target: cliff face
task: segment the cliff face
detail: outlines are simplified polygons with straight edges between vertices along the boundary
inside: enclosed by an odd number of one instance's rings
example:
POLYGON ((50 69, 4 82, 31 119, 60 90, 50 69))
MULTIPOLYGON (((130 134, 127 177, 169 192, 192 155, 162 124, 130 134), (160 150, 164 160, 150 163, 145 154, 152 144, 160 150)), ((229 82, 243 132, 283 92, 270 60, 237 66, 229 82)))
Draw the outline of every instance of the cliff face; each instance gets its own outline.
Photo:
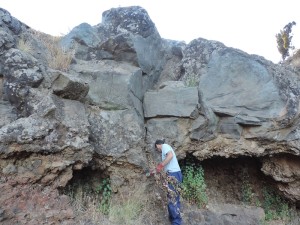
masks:
POLYGON ((101 171, 110 177, 113 191, 139 183, 147 166, 147 154, 153 154, 153 142, 158 138, 163 138, 175 148, 179 159, 184 160, 188 154, 201 161, 217 157, 227 158, 251 157, 260 161, 260 169, 265 175, 270 176, 285 197, 299 204, 300 200, 300 185, 299 74, 292 67, 274 64, 259 56, 248 54, 237 49, 229 48, 221 43, 200 38, 188 44, 162 39, 146 11, 139 7, 110 9, 103 13, 102 23, 95 26, 81 24, 60 40, 61 46, 73 52, 73 57, 69 68, 65 71, 51 68, 46 47, 37 34, 26 25, 14 18, 4 8, 0 10, 0 191, 5 194, 0 197, 0 220, 8 223, 24 222, 30 224, 41 224, 46 221, 55 223, 74 224, 74 216, 67 197, 59 194, 58 189, 67 185, 75 172, 87 168, 101 171), (26 42, 29 48, 20 47, 20 41, 26 42))

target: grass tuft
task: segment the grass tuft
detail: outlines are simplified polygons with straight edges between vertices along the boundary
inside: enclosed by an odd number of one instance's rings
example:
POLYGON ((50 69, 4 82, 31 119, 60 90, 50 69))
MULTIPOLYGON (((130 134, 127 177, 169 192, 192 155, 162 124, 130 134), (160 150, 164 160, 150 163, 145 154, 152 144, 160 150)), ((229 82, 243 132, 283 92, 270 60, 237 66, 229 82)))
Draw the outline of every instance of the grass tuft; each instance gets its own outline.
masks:
POLYGON ((39 41, 46 47, 47 51, 47 59, 48 65, 50 68, 59 70, 63 71, 67 71, 69 68, 74 55, 74 51, 69 51, 61 47, 60 44, 61 37, 53 36, 45 34, 44 33, 32 30, 31 32, 32 36, 36 38, 39 41))
POLYGON ((31 54, 33 50, 31 43, 23 39, 19 39, 17 46, 18 49, 27 53, 31 54))

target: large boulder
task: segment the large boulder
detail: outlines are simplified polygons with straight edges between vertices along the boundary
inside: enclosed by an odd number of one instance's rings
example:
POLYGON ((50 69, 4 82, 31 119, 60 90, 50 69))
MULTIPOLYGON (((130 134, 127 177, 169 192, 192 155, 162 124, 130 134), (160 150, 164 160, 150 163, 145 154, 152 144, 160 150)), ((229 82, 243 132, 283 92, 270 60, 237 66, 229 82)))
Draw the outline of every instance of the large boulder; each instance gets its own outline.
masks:
POLYGON ((72 176, 72 168, 75 167, 81 168, 91 160, 93 147, 88 143, 89 130, 88 129, 88 122, 83 104, 70 100, 60 100, 54 96, 48 98, 48 105, 44 102, 40 105, 37 113, 25 118, 21 118, 0 128, 0 158, 5 159, 20 154, 28 155, 17 162, 9 159, 2 161, 1 166, 3 173, 9 176, 14 176, 15 182, 20 183, 24 183, 24 179, 27 183, 32 183, 41 182, 45 184, 51 184, 56 187, 61 186, 65 186, 72 176), (59 154, 59 156, 51 156, 51 154, 59 154))
POLYGON ((143 76, 143 91, 144 91, 153 86, 159 77, 161 71, 166 62, 165 55, 164 56, 165 51, 162 40, 154 24, 150 18, 146 10, 138 6, 134 6, 132 7, 124 7, 114 8, 103 12, 101 23, 93 27, 83 24, 75 28, 66 36, 62 38, 61 42, 62 46, 75 50, 75 55, 79 59, 97 62, 97 61, 105 59, 113 59, 119 61, 124 61, 141 68, 143 72, 148 76, 143 76), (90 40, 92 36, 96 40, 90 40))
POLYGON ((15 35, 21 34, 20 33, 21 31, 29 27, 25 25, 25 24, 21 22, 17 19, 11 16, 11 14, 6 10, 2 8, 0 8, 0 27, 1 27, 5 30, 10 32, 15 35))
POLYGON ((70 74, 62 73, 58 72, 57 78, 53 83, 52 90, 53 88, 53 93, 63 98, 74 100, 82 100, 88 94, 89 88, 88 84, 84 81, 75 77, 70 74))
POLYGON ((31 114, 33 106, 29 103, 30 101, 30 89, 39 87, 44 78, 43 73, 43 69, 41 69, 37 60, 32 56, 28 53, 21 51, 17 49, 11 48, 1 57, 1 61, 5 64, 2 71, 5 80, 4 85, 4 94, 7 99, 12 105, 16 107, 20 116, 27 116, 31 114))
POLYGON ((191 81, 198 86, 200 109, 201 113, 192 125, 191 134, 192 139, 208 142, 204 149, 203 145, 195 145, 191 148, 187 146, 185 149, 197 149, 194 154, 201 158, 211 157, 213 155, 220 155, 228 157, 235 155, 263 155, 268 154, 265 150, 270 148, 273 153, 290 152, 299 155, 299 148, 295 147, 299 144, 298 129, 293 123, 297 123, 299 115, 299 90, 294 86, 297 86, 298 74, 293 70, 287 67, 275 65, 261 57, 248 54, 239 50, 227 47, 220 43, 199 38, 193 41, 183 49, 183 67, 185 72, 182 78, 187 85, 191 81), (274 145, 273 140, 284 141, 287 145, 274 145))
POLYGON ((87 95, 87 100, 93 105, 97 105, 102 108, 115 110, 122 109, 127 109, 133 107, 143 119, 143 112, 142 105, 143 93, 142 72, 139 68, 123 62, 119 62, 104 60, 96 64, 82 61, 73 66, 72 69, 75 73, 77 78, 83 79, 89 84, 89 91, 87 95))
POLYGON ((215 52, 211 55, 211 59, 207 65, 208 68, 206 73, 200 76, 199 84, 199 88, 203 94, 202 98, 213 111, 217 113, 231 116, 240 115, 244 115, 256 118, 260 118, 261 120, 270 119, 282 116, 283 110, 286 103, 281 99, 278 87, 271 73, 267 70, 266 66, 246 55, 230 49, 215 52))
POLYGON ((145 95, 144 100, 144 112, 146 118, 156 117, 160 116, 161 117, 173 116, 178 117, 184 117, 188 118, 193 116, 194 111, 197 109, 198 101, 198 91, 196 87, 186 87, 183 83, 178 81, 179 82, 171 82, 163 84, 161 89, 152 91, 148 91, 145 95))

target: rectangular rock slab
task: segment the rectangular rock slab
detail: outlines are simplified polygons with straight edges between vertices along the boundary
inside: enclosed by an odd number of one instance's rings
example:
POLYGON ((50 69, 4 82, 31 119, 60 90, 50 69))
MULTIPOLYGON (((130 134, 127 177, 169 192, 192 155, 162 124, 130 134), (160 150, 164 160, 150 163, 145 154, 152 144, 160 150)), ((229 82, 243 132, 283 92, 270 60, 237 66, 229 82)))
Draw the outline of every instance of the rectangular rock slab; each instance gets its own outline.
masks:
POLYGON ((190 117, 193 112, 196 108, 198 103, 198 92, 197 87, 188 87, 174 88, 166 87, 157 91, 150 91, 145 93, 144 102, 144 115, 146 118, 166 116, 185 117, 190 117))

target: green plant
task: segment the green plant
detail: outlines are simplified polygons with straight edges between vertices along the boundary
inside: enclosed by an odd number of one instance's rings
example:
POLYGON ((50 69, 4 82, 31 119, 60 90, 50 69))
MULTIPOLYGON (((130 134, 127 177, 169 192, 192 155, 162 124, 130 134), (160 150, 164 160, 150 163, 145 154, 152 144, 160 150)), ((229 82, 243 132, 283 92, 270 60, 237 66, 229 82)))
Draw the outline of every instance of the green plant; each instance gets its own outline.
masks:
POLYGON ((243 170, 242 173, 242 187, 241 185, 242 191, 242 202, 246 204, 251 204, 253 200, 253 190, 249 181, 250 179, 249 175, 247 170, 243 170))
POLYGON ((253 194, 251 186, 249 182, 250 181, 243 181, 242 186, 242 201, 246 204, 250 204, 252 202, 252 198, 253 194))
POLYGON ((194 165, 188 165, 184 167, 183 172, 183 177, 184 177, 182 185, 183 191, 183 198, 187 200, 191 203, 192 203, 196 204, 199 208, 203 208, 207 205, 208 200, 206 192, 206 185, 204 177, 204 171, 201 165, 197 167, 194 165))
POLYGON ((102 213, 107 214, 109 213, 110 206, 110 202, 112 194, 112 192, 110 184, 110 180, 108 178, 104 178, 106 179, 103 179, 99 186, 96 188, 95 192, 101 195, 100 205, 99 203, 99 208, 102 213))
POLYGON ((190 87, 194 87, 198 86, 199 82, 199 77, 195 74, 189 74, 184 77, 184 82, 186 86, 190 87))
POLYGON ((268 225, 266 220, 262 219, 261 220, 260 218, 259 225, 268 225))
POLYGON ((255 206, 257 207, 261 207, 262 205, 259 199, 257 197, 255 200, 255 206))
POLYGON ((263 203, 263 207, 265 211, 265 219, 266 221, 279 219, 286 220, 290 220, 291 216, 289 208, 289 206, 285 200, 284 202, 284 199, 275 193, 275 191, 270 189, 264 188, 263 191, 264 202, 263 203))

